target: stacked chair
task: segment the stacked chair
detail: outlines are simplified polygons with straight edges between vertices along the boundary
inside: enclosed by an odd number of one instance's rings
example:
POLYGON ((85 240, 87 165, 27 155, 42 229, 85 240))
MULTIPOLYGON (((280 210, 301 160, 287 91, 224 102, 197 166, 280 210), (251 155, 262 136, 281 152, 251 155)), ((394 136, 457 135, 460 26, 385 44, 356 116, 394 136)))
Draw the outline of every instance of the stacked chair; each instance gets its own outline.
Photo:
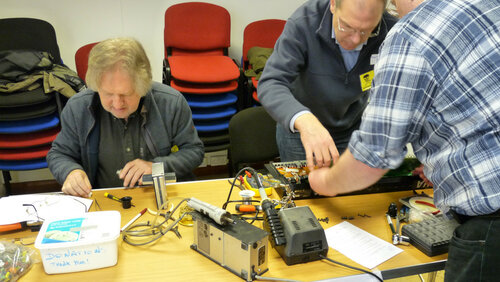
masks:
POLYGON ((165 13, 164 43, 165 51, 165 56, 163 64, 163 83, 169 85, 183 93, 193 113, 193 120, 200 137, 204 143, 206 152, 219 151, 229 148, 228 126, 230 118, 238 111, 238 88, 241 75, 238 65, 228 56, 228 49, 230 45, 230 28, 231 20, 228 11, 224 8, 214 4, 198 2, 187 2, 174 5, 168 8, 165 13))
POLYGON ((100 42, 96 42, 88 44, 87 44, 79 48, 75 54, 75 62, 77 73, 80 78, 85 81, 86 72, 88 67, 88 62, 89 54, 91 50, 95 45, 99 43, 100 42))
MULTIPOLYGON (((247 54, 252 47, 274 48, 275 42, 281 34, 285 25, 286 21, 279 19, 266 19, 253 22, 247 25, 244 30, 243 39, 242 66, 243 70, 247 70, 252 69, 252 65, 247 54)), ((247 91, 249 92, 255 104, 260 104, 257 95, 257 90, 258 80, 254 77, 249 78, 247 83, 248 87, 247 91)), ((259 67, 263 69, 263 66, 259 67)))
MULTIPOLYGON (((47 163, 45 158, 51 143, 57 135, 60 129, 59 115, 64 101, 58 92, 45 94, 42 86, 30 91, 19 91, 8 93, 0 93, 0 169, 3 175, 7 195, 11 194, 11 178, 10 171, 20 171, 47 168, 47 163)), ((32 50, 49 52, 53 57, 55 62, 62 62, 54 28, 51 24, 43 20, 28 18, 8 18, 0 20, 0 51, 13 50, 32 50)))

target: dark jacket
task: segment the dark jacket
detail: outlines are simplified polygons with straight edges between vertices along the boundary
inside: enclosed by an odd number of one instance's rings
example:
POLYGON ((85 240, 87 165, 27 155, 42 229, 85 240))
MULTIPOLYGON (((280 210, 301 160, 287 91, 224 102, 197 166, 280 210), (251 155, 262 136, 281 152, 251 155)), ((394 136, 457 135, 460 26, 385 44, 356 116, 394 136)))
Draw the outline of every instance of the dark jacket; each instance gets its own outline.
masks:
POLYGON ((50 54, 46 52, 23 50, 8 50, 4 51, 0 51, 0 93, 9 93, 21 91, 30 91, 38 88, 43 87, 44 93, 50 93, 56 91, 69 98, 85 88, 85 82, 78 77, 77 73, 65 66, 60 64, 56 64, 50 54))
MULTIPOLYGON (((154 157, 153 162, 163 162, 166 172, 175 172, 178 179, 192 178, 192 172, 203 160, 204 149, 193 123, 190 109, 182 94, 170 87, 159 83, 153 83, 152 89, 145 95, 143 105, 147 109, 146 122, 143 126, 144 139, 150 151, 154 157), (180 149, 174 153, 170 152, 175 144, 180 149)), ((98 116, 100 101, 97 93, 88 89, 72 97, 66 104, 61 117, 62 128, 47 156, 48 166, 57 181, 62 184, 69 173, 75 169, 83 169, 87 174, 92 185, 95 185, 95 180, 98 164, 100 124, 98 116)))
POLYGON ((358 128, 362 113, 367 104, 369 91, 361 91, 360 75, 364 74, 373 69, 370 60, 372 54, 376 54, 389 29, 396 23, 397 19, 386 13, 383 16, 379 35, 369 39, 361 51, 358 60, 352 70, 347 73, 339 46, 332 37, 332 14, 330 10, 330 0, 310 0, 303 5, 288 19, 283 32, 277 41, 273 52, 266 65, 258 85, 258 96, 261 103, 275 120, 288 129, 292 117, 297 113, 304 110, 310 110, 328 130, 336 142, 347 143, 352 131, 358 128))

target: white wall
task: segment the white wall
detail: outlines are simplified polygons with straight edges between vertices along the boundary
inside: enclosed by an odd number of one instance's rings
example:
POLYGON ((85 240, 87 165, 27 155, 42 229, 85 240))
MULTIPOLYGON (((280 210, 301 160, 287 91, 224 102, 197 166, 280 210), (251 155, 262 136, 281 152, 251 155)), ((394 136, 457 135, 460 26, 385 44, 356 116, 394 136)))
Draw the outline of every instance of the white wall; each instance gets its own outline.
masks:
MULTIPOLYGON (((30 17, 43 19, 52 24, 55 28, 62 59, 67 66, 75 70, 74 55, 77 49, 85 44, 102 40, 107 38, 121 36, 132 36, 139 40, 144 46, 152 64, 153 72, 153 79, 161 82, 162 73, 164 13, 168 7, 175 4, 190 1, 174 0, 145 0, 141 1, 125 0, 0 0, 0 18, 19 17, 30 17)), ((239 63, 241 55, 243 31, 247 24, 256 20, 272 18, 285 19, 306 0, 210 0, 201 1, 215 4, 225 7, 231 15, 231 46, 228 54, 239 63)))
MULTIPOLYGON (((113 37, 124 36, 132 36, 139 40, 144 46, 152 64, 153 74, 153 79, 160 82, 162 77, 163 43, 164 13, 168 7, 175 4, 190 1, 174 0, 144 0, 140 1, 126 0, 0 0, 0 18, 23 17, 39 18, 47 21, 53 25, 55 29, 62 59, 67 66, 75 70, 74 54, 78 48, 86 44, 113 37)), ((231 15, 231 46, 229 50, 229 55, 238 62, 240 61, 244 29, 247 24, 253 21, 272 18, 285 19, 306 0, 210 0, 201 1, 215 4, 225 7, 231 15)), ((30 171, 12 172, 12 182, 48 179, 53 178, 48 169, 30 171)), ((2 179, 0 174, 0 184, 2 179)), ((0 186, 0 196, 2 191, 0 186)))

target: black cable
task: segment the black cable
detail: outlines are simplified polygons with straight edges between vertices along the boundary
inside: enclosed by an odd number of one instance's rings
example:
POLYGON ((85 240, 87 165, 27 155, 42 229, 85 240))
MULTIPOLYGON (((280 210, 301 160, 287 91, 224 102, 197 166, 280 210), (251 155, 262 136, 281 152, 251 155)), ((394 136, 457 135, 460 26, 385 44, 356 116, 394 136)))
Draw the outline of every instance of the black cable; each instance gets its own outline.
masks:
MULTIPOLYGON (((253 170, 254 169, 249 167, 245 167, 243 168, 237 172, 233 180, 228 196, 226 202, 229 202, 235 183, 241 173, 242 174, 245 170, 249 170, 249 169, 253 170)), ((225 209, 224 206, 223 209, 225 209)))
POLYGON ((366 273, 373 276, 379 281, 383 282, 383 279, 382 279, 375 274, 369 271, 367 271, 363 269, 352 266, 336 261, 325 256, 320 254, 319 256, 323 259, 328 260, 328 261, 342 266, 366 273))

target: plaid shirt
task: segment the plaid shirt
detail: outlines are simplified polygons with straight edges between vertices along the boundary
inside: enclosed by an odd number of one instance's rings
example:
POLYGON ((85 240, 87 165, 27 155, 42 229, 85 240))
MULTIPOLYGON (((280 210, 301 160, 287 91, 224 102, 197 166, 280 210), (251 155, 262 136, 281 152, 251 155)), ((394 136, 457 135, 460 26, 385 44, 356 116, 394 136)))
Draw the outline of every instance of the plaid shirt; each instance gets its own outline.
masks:
POLYGON ((355 158, 372 167, 394 169, 400 165, 406 153, 405 144, 412 143, 416 157, 425 165, 425 175, 434 183, 434 199, 439 208, 445 212, 452 209, 461 214, 470 215, 488 214, 500 209, 500 0, 427 0, 397 23, 390 32, 381 48, 379 59, 375 67, 375 76, 369 105, 365 111, 360 129, 353 134, 349 147, 355 158))

